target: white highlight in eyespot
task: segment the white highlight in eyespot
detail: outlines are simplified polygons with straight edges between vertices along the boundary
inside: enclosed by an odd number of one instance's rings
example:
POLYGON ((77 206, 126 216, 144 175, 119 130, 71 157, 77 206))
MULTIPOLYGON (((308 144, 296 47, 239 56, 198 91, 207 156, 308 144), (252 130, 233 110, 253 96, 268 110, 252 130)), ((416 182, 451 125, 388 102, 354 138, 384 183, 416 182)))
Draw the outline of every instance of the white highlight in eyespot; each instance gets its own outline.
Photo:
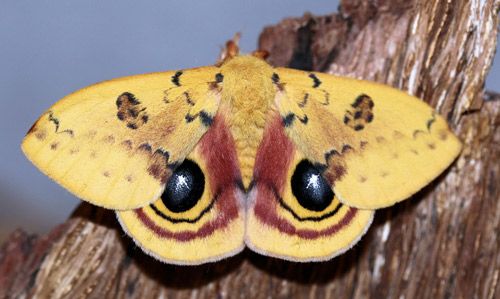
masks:
POLYGON ((309 188, 312 184, 313 189, 318 189, 319 187, 319 182, 320 178, 319 175, 315 174, 313 175, 311 175, 308 181, 306 188, 309 188))
POLYGON ((188 184, 188 179, 185 177, 187 176, 180 175, 176 176, 177 180, 176 181, 176 185, 175 185, 176 190, 187 188, 189 187, 188 184))

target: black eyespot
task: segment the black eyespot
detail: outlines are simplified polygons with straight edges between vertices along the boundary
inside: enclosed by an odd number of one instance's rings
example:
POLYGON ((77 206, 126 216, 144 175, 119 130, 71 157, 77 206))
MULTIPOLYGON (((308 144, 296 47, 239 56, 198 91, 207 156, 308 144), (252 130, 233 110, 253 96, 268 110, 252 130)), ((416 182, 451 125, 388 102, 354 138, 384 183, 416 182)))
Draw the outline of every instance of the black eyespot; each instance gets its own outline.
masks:
POLYGON ((199 166, 194 162, 186 159, 181 165, 177 167, 167 182, 165 190, 161 197, 163 204, 172 212, 177 213, 184 212, 194 207, 203 194, 205 182, 203 173, 199 166))
POLYGON ((215 79, 217 83, 221 83, 222 82, 224 77, 221 73, 217 73, 215 76, 215 79))
POLYGON ((330 205, 334 197, 334 194, 329 184, 322 176, 320 172, 312 163, 307 160, 302 160, 296 167, 291 179, 292 192, 301 206, 309 210, 316 211, 322 211, 330 205))

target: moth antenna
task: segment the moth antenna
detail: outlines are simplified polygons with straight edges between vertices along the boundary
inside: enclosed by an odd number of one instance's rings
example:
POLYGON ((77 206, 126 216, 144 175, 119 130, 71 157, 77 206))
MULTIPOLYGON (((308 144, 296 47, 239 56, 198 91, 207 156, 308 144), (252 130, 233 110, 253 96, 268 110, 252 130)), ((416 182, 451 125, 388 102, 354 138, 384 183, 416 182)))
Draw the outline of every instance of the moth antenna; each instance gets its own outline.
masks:
POLYGON ((241 33, 237 32, 232 39, 227 41, 225 46, 226 47, 221 50, 221 53, 218 60, 216 64, 216 66, 220 66, 221 65, 228 60, 234 57, 239 55, 239 42, 241 35, 241 33))
POLYGON ((256 50, 252 52, 252 56, 259 58, 263 60, 265 60, 269 57, 270 53, 266 50, 256 50))
POLYGON ((239 55, 239 41, 241 37, 241 33, 237 32, 234 36, 233 39, 226 42, 226 49, 228 58, 231 58, 239 55))

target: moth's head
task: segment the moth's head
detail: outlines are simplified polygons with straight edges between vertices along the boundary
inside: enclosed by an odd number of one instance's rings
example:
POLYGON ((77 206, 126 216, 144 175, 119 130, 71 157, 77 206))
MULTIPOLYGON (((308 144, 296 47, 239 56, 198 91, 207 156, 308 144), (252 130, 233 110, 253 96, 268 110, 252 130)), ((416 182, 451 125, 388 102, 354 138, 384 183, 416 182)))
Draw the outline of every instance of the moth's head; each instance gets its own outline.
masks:
MULTIPOLYGON (((239 45, 240 33, 236 33, 233 39, 227 41, 224 49, 222 50, 217 63, 216 62, 216 66, 221 66, 225 64, 232 59, 241 55, 240 52, 239 45)), ((269 52, 265 50, 254 50, 250 55, 261 60, 266 61, 266 59, 269 55, 269 52)))
POLYGON ((272 75, 272 67, 264 60, 252 55, 239 55, 227 60, 220 66, 222 72, 236 72, 243 73, 241 72, 250 73, 263 73, 270 72, 272 75))
MULTIPOLYGON (((269 75, 272 74, 272 68, 265 60, 269 53, 263 50, 257 50, 249 54, 240 55, 240 50, 238 44, 240 35, 236 34, 232 40, 227 41, 225 49, 222 52, 219 61, 216 65, 220 67, 222 75, 226 76, 229 75, 229 79, 233 81, 231 85, 241 86, 244 81, 259 82, 263 78, 268 79, 269 75)), ((226 85, 229 83, 225 80, 226 85)))

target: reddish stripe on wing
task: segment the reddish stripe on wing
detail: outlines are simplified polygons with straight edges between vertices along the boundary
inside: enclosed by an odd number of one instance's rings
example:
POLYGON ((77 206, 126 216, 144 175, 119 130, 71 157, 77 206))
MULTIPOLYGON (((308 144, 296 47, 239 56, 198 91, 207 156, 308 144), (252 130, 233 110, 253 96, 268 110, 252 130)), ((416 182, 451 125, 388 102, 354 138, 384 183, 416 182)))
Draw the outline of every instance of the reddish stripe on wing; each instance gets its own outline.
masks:
POLYGON ((263 140, 260 145, 257 154, 254 173, 254 188, 257 188, 255 203, 253 211, 255 215, 262 223, 289 235, 296 235, 302 238, 309 239, 314 239, 325 236, 330 236, 334 234, 350 223, 357 213, 357 209, 349 207, 348 211, 340 221, 329 227, 322 230, 301 229, 296 227, 287 220, 279 216, 277 212, 280 207, 276 193, 282 195, 289 178, 287 174, 290 167, 294 167, 294 165, 290 165, 295 151, 295 146, 292 142, 286 135, 280 117, 274 117, 270 121, 264 134, 263 140))
MULTIPOLYGON (((216 230, 226 227, 231 221, 240 216, 240 208, 236 196, 238 182, 241 181, 241 177, 238 165, 234 140, 221 115, 217 115, 211 127, 201 139, 199 144, 201 152, 206 164, 205 170, 206 180, 211 189, 212 194, 217 198, 214 207, 217 211, 216 217, 206 222, 196 231, 188 231, 174 232, 158 225, 142 210, 148 207, 135 210, 136 215, 143 223, 160 237, 165 238, 175 239, 179 241, 188 241, 197 238, 202 238, 211 234, 216 230)), ((198 221, 203 221, 204 216, 198 221)))
POLYGON ((280 195, 284 189, 287 178, 287 172, 295 151, 295 147, 291 140, 285 135, 281 119, 279 116, 271 118, 265 130, 263 138, 257 152, 254 170, 254 177, 255 183, 270 183, 279 191, 280 195))

